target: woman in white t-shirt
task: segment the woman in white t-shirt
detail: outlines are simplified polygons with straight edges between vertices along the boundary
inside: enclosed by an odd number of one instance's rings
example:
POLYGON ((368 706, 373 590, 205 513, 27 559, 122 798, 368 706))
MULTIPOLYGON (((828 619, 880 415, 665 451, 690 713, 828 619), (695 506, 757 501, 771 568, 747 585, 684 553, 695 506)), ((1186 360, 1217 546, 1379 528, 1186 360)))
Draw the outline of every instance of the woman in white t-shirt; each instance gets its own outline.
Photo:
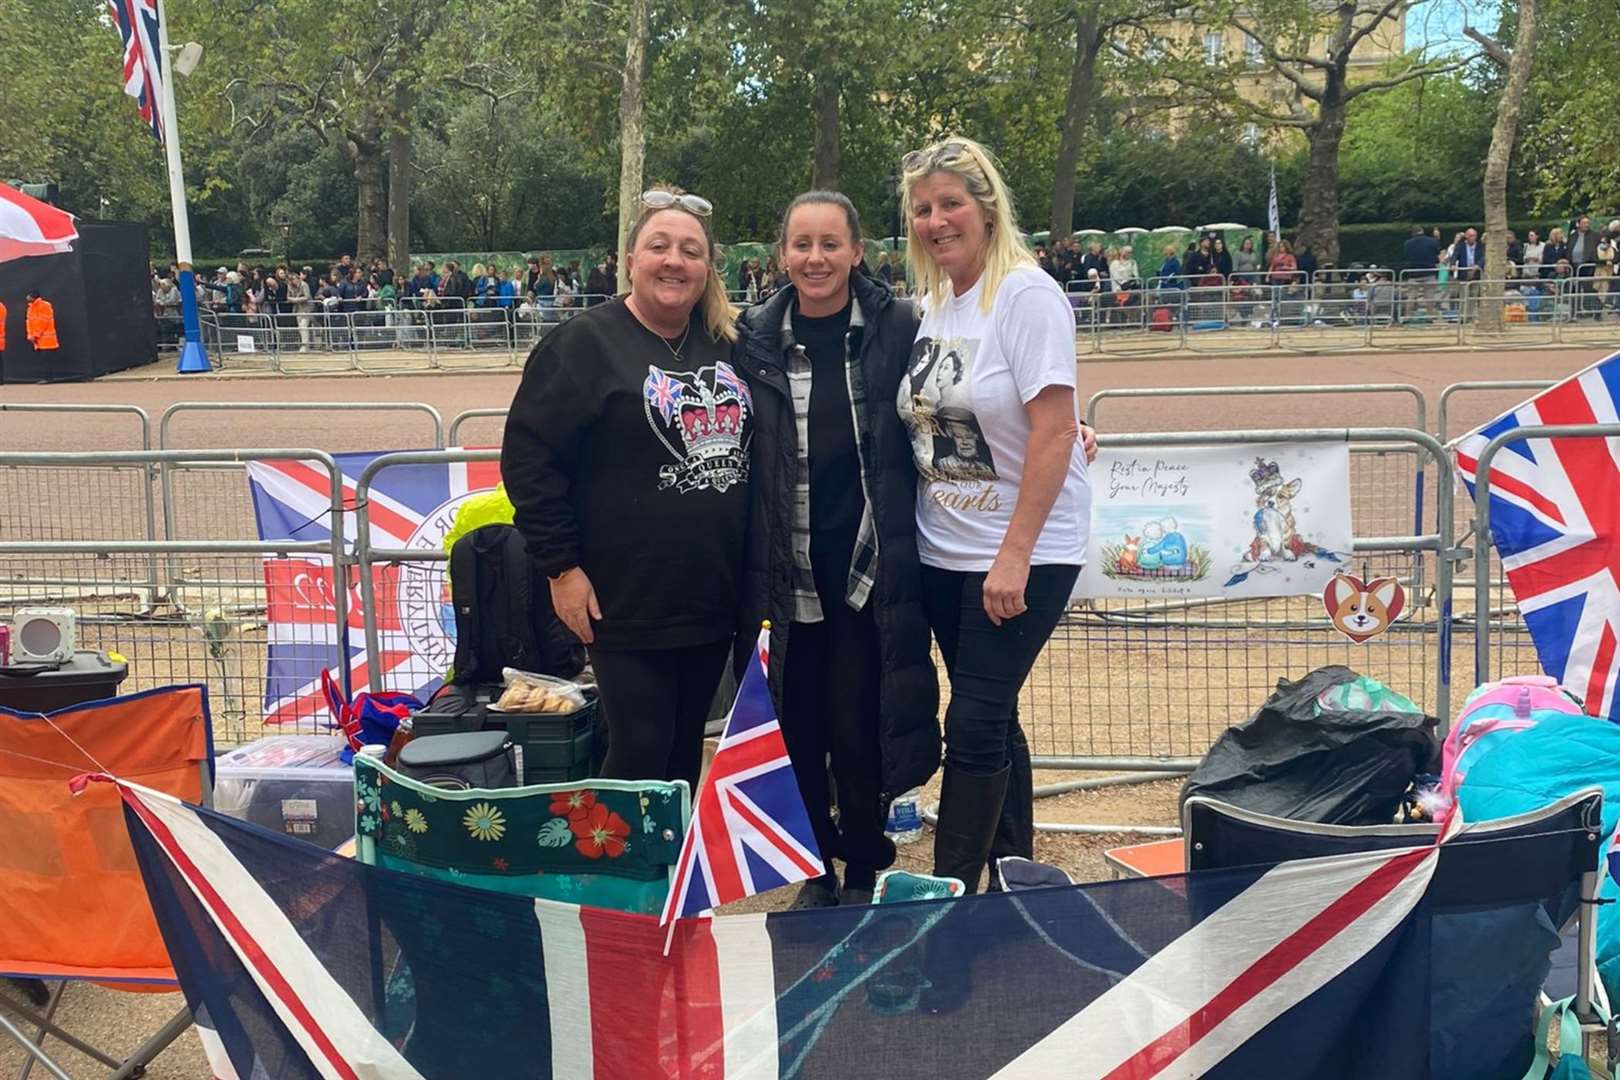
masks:
POLYGON ((908 231, 909 276, 924 307, 908 376, 901 381, 896 405, 911 434, 919 478, 916 530, 928 617, 951 679, 952 693, 945 719, 945 768, 934 856, 934 874, 961 879, 972 893, 989 859, 1033 855, 1033 796, 1028 747, 1017 718, 1017 699, 1034 661, 1066 609, 1085 553, 1091 498, 1077 408, 1074 312, 1060 287, 1040 269, 1017 235, 1011 197, 988 150, 965 138, 949 138, 903 158, 902 199, 908 231))

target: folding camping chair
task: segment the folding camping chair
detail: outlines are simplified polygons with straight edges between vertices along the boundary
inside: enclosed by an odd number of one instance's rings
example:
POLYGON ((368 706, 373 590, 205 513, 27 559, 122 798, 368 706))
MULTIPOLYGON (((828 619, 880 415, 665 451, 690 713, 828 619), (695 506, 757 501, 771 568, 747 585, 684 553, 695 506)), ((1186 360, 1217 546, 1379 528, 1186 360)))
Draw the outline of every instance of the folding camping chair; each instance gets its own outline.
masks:
MULTIPOLYGON (((1588 1048, 1604 1044, 1605 1029, 1595 1005, 1607 1008, 1596 972, 1596 922, 1599 903, 1602 791, 1594 789, 1571 794, 1532 813, 1477 824, 1443 847, 1428 899, 1445 924, 1434 931, 1435 971, 1449 977, 1471 969, 1480 973, 1475 986, 1452 992, 1501 993, 1527 970, 1540 970, 1542 981, 1531 987, 1522 1002, 1507 1001, 1501 1033, 1503 1046, 1529 1045, 1536 1000, 1570 995, 1588 1048), (1541 947, 1557 951, 1546 968, 1538 967, 1541 947)), ((1181 808, 1187 871, 1280 863, 1284 861, 1430 844, 1437 837, 1438 825, 1341 826, 1290 821, 1234 807, 1209 798, 1193 796, 1181 808)), ((1472 1048, 1455 1047, 1452 1053, 1471 1054, 1472 1048)))
POLYGON ((356 756, 357 856, 364 863, 487 889, 628 912, 660 914, 668 893, 690 813, 690 796, 686 782, 590 780, 505 789, 452 791, 429 787, 388 767, 372 756, 356 756))
POLYGON ((206 802, 211 783, 212 742, 205 687, 189 684, 78 705, 43 716, 0 709, 0 875, 0 974, 15 979, 56 981, 41 1011, 0 991, 0 1030, 18 1042, 29 1057, 20 1076, 25 1080, 35 1061, 60 1080, 69 1075, 42 1047, 48 1035, 111 1069, 114 1079, 136 1076, 193 1022, 185 1007, 122 1061, 80 1039, 54 1021, 68 979, 92 980, 114 989, 149 990, 174 986, 176 980, 130 845, 118 792, 111 785, 93 784, 75 797, 68 782, 76 773, 104 771, 192 802, 206 802))

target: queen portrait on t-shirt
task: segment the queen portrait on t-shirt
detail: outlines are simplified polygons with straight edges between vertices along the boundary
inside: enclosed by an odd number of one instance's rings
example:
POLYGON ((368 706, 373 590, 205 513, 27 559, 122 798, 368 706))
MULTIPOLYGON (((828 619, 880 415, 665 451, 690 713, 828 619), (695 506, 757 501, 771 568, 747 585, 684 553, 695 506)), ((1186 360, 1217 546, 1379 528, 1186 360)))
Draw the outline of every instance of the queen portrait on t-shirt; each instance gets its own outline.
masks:
POLYGON ((934 854, 934 874, 959 879, 974 892, 989 861, 1006 856, 1033 857, 1033 797, 1029 750, 1016 716, 1017 697, 1037 656, 1064 613, 1085 556, 1091 496, 1077 406, 1074 312, 1059 286, 1039 267, 1018 236, 1011 196, 989 151, 969 139, 953 137, 906 155, 902 162, 902 202, 907 225, 909 271, 924 308, 908 372, 895 399, 898 413, 909 430, 918 475, 917 540, 929 620, 953 687, 944 722, 945 768, 934 854))

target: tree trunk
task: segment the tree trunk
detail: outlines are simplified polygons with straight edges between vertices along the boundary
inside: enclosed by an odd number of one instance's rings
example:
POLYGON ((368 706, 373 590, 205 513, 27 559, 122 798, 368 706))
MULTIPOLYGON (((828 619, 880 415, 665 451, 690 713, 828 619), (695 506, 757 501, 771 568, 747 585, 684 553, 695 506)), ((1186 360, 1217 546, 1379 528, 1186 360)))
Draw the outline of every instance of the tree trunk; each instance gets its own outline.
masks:
MULTIPOLYGON (((1508 169, 1524 98, 1533 63, 1536 38, 1536 0, 1518 0, 1518 26, 1484 169, 1483 196, 1485 219, 1485 251, 1484 274, 1487 282, 1501 282, 1507 278, 1506 234, 1508 227, 1507 196, 1508 169)), ((1498 295, 1483 302, 1480 312, 1482 329, 1500 332, 1503 324, 1503 288, 1486 286, 1483 292, 1498 295)))
POLYGON ((629 261, 626 257, 630 230, 639 212, 643 180, 645 147, 643 86, 647 47, 650 38, 648 0, 632 0, 630 26, 626 44, 626 55, 620 102, 621 169, 620 173, 618 242, 619 262, 617 289, 622 293, 629 290, 629 261))
POLYGON ((1082 135, 1090 112, 1095 82, 1096 60, 1101 44, 1096 7, 1088 4, 1078 16, 1070 80, 1060 132, 1060 144, 1056 159, 1048 244, 1054 244, 1072 235, 1077 158, 1082 135))
POLYGON ((1338 183, 1340 145, 1344 134, 1346 105, 1330 87, 1330 92, 1320 104, 1319 119, 1306 132, 1309 143, 1309 158, 1294 245, 1295 252, 1309 245, 1319 264, 1338 262, 1339 244, 1338 232, 1340 209, 1338 183))
POLYGON ((837 76, 829 72, 818 72, 815 77, 813 110, 814 114, 814 157, 812 187, 819 190, 837 190, 840 183, 840 86, 837 76))
POLYGON ((407 125, 410 112, 410 100, 407 96, 400 113, 401 120, 390 130, 388 154, 388 228, 387 257, 390 265, 401 275, 409 277, 410 241, 410 210, 413 186, 412 155, 412 133, 407 125))
POLYGON ((358 190, 358 218, 355 256, 357 260, 368 260, 386 255, 388 220, 387 184, 388 165, 382 149, 382 133, 369 115, 364 116, 361 128, 346 133, 345 146, 350 157, 358 190))

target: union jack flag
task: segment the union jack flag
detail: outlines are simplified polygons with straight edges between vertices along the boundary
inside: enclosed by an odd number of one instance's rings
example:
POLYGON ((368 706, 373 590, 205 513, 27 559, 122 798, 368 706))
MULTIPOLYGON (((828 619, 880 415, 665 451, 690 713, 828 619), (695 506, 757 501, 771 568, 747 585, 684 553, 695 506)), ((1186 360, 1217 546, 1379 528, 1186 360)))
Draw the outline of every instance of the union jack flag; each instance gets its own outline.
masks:
POLYGON ((822 874, 824 867, 798 787, 767 684, 769 628, 760 632, 755 658, 747 665, 715 756, 698 794, 660 923, 704 913, 720 905, 822 874))
MULTIPOLYGON (((377 566, 373 577, 380 644, 378 672, 368 669, 358 579, 350 575, 346 626, 337 626, 330 556, 265 557, 268 650, 263 707, 266 724, 291 723, 327 715, 321 672, 349 667, 352 692, 394 690, 410 693, 425 701, 439 685, 454 656, 454 619, 443 564, 418 562, 377 566)), ((370 543, 379 548, 439 548, 461 504, 471 495, 494 488, 500 481, 498 461, 399 466, 380 471, 369 495, 370 543)), ((249 481, 260 539, 308 541, 330 540, 330 481, 325 472, 299 460, 250 462, 249 481)), ((376 453, 335 454, 343 479, 345 506, 354 509, 354 482, 376 453)), ((345 539, 352 544, 356 518, 345 514, 345 539)))
POLYGON ((141 116, 159 142, 163 139, 162 120, 158 100, 163 78, 163 59, 160 45, 158 13, 153 0, 109 0, 108 9, 123 41, 123 82, 125 93, 137 101, 141 116))
POLYGON ((683 397, 683 386, 658 367, 649 364, 649 373, 644 384, 644 393, 647 401, 652 408, 659 412, 666 422, 672 419, 677 408, 683 397))
MULTIPOLYGON (((1492 460, 1490 475, 1490 532, 1544 672, 1585 701, 1588 712, 1598 716, 1614 716, 1616 686, 1620 679, 1620 467, 1620 438, 1577 437, 1527 440, 1506 444, 1492 460)), ((1474 497, 1479 455, 1494 436, 1517 428, 1536 425, 1613 424, 1620 420, 1620 352, 1550 388, 1453 443, 1459 474, 1474 497)))

